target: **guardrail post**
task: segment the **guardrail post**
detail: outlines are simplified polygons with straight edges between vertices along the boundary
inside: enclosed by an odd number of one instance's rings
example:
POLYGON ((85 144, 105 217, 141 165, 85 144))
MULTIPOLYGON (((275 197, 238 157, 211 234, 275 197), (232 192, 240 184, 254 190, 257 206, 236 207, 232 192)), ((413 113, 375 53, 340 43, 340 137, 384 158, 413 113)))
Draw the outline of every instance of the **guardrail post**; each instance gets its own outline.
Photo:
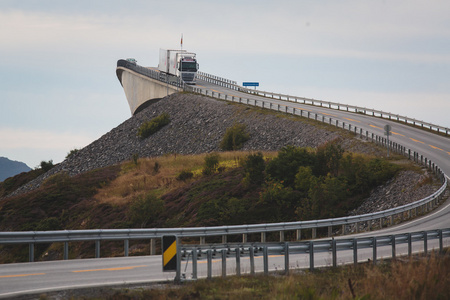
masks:
POLYGON ((392 252, 392 259, 395 259, 396 257, 396 244, 395 235, 393 235, 391 236, 392 252))
POLYGON ((129 256, 129 240, 124 240, 124 256, 127 257, 129 256))
POLYGON ((239 276, 241 275, 240 266, 240 248, 238 245, 235 250, 236 250, 236 275, 239 276))
POLYGON ((296 239, 297 241, 301 240, 301 229, 297 229, 296 232, 296 239))
POLYGON ((243 233, 245 234, 242 234, 242 243, 247 243, 247 233, 243 233))
POLYGON ((358 262, 357 251, 358 253, 357 246, 357 239, 353 239, 353 256, 354 264, 356 267, 358 262))
POLYGON ((331 237, 332 235, 332 226, 328 226, 328 237, 331 237))
POLYGON ((206 237, 205 236, 201 236, 200 239, 200 245, 202 245, 206 244, 206 237))
POLYGON ((29 262, 34 262, 34 243, 29 243, 29 262))
POLYGON ((333 237, 332 242, 332 259, 333 267, 337 267, 337 242, 333 237))
POLYGON ((227 242, 227 235, 222 235, 222 244, 226 244, 227 242))
POLYGON ((195 246, 192 251, 192 279, 196 280, 197 278, 197 249, 195 246))
POLYGON ((315 242, 311 241, 309 243, 309 250, 310 266, 310 271, 313 271, 314 269, 314 243, 315 242))
POLYGON ((263 249, 263 257, 264 273, 266 275, 268 275, 268 251, 267 246, 264 246, 263 249))
POLYGON ((316 232, 316 228, 312 228, 312 239, 315 239, 317 236, 316 232))
POLYGON ((150 239, 150 255, 156 255, 156 239, 152 239, 154 238, 150 239))
POLYGON ((222 277, 226 277, 226 262, 227 256, 226 257, 227 251, 228 250, 222 249, 221 253, 222 257, 222 277))
POLYGON ((212 278, 212 251, 213 250, 209 249, 207 251, 207 278, 210 279, 212 278))
POLYGON ((63 253, 64 252, 63 254, 64 258, 62 259, 67 260, 68 260, 68 255, 69 257, 68 253, 69 251, 68 246, 68 242, 66 242, 68 241, 64 242, 64 249, 63 253))
POLYGON ((408 256, 411 257, 412 253, 412 237, 411 233, 409 233, 407 234, 408 248, 408 256))
POLYGON ((280 242, 284 242, 284 231, 280 231, 280 242))
POLYGON ((427 255, 428 251, 427 235, 427 232, 425 231, 423 232, 424 246, 424 255, 427 255))
POLYGON ((261 243, 265 243, 266 241, 266 232, 261 232, 261 243))
POLYGON ((95 258, 100 258, 100 240, 96 240, 95 243, 95 258))
POLYGON ((284 248, 285 254, 284 252, 285 258, 284 256, 285 260, 284 258, 285 266, 285 275, 288 275, 289 273, 289 244, 287 241, 284 246, 285 250, 284 248))
POLYGON ((373 253, 372 257, 373 261, 373 264, 376 264, 377 262, 377 238, 375 237, 372 238, 373 253))
POLYGON ((255 270, 254 257, 254 248, 252 245, 249 249, 250 268, 250 274, 253 275, 255 274, 255 270))

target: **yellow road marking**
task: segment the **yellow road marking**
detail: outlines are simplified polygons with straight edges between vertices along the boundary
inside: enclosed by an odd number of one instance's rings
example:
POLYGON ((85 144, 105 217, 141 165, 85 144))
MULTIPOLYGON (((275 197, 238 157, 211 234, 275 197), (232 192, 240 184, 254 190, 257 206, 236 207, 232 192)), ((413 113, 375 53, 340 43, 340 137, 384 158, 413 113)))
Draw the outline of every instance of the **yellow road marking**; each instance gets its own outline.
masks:
POLYGON ((360 123, 360 121, 349 118, 343 118, 345 119, 353 122, 357 122, 360 123))
POLYGON ((450 155, 450 152, 447 152, 448 155, 450 155))
POLYGON ((399 133, 393 132, 391 132, 392 134, 402 136, 404 137, 405 135, 399 133))
POLYGON ((337 117, 336 115, 325 113, 321 113, 324 115, 330 116, 337 117))
POLYGON ((437 150, 444 151, 444 150, 435 146, 431 145, 429 145, 430 147, 437 150))
POLYGON ((210 90, 214 92, 221 93, 219 91, 212 89, 210 90))
POLYGON ((31 274, 24 274, 10 275, 6 275, 0 276, 0 278, 11 278, 20 277, 35 276, 40 275, 44 275, 47 273, 35 273, 31 274))
POLYGON ((410 138, 412 141, 420 143, 425 144, 424 142, 411 138, 410 138))
POLYGON ((113 268, 95 269, 85 270, 81 270, 71 271, 75 273, 88 272, 105 271, 112 271, 127 270, 131 270, 137 268, 146 267, 146 265, 142 265, 138 266, 134 266, 124 267, 113 268))
POLYGON ((383 129, 383 128, 373 125, 369 125, 369 126, 374 128, 383 129))

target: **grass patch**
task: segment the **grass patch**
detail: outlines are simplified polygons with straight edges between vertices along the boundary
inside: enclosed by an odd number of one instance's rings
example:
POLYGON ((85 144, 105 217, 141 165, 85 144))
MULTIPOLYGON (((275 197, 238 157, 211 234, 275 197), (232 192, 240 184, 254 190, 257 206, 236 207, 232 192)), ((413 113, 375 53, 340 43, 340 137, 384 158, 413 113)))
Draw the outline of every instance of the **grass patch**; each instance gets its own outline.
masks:
POLYGON ((163 113, 149 121, 143 123, 138 130, 137 134, 139 138, 144 139, 155 133, 161 129, 161 128, 170 123, 170 118, 168 114, 167 113, 163 113))

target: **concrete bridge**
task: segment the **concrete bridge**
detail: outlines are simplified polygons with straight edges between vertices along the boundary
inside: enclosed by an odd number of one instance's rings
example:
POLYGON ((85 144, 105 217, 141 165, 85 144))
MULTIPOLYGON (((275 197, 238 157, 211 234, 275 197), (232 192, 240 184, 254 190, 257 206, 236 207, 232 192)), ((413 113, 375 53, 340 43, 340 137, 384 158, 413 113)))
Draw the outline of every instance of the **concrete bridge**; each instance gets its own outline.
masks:
POLYGON ((183 90, 183 84, 174 79, 171 80, 167 77, 162 77, 159 71, 153 69, 140 66, 125 60, 118 60, 117 65, 116 74, 124 90, 130 109, 132 116, 153 100, 160 99, 166 96, 183 90))

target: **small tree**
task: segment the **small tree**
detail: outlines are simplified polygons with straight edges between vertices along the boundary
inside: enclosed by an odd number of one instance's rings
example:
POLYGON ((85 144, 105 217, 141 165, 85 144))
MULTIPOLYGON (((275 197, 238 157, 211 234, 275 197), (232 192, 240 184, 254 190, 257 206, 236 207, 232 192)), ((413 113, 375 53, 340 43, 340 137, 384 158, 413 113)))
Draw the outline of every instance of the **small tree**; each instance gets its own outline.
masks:
POLYGON ((43 161, 41 161, 40 166, 43 171, 46 172, 53 168, 54 167, 53 162, 52 160, 47 161, 49 162, 43 161))
POLYGON ((264 177, 265 163, 262 152, 257 153, 246 156, 242 163, 245 173, 244 182, 248 184, 252 184, 261 185, 264 181, 264 177))

